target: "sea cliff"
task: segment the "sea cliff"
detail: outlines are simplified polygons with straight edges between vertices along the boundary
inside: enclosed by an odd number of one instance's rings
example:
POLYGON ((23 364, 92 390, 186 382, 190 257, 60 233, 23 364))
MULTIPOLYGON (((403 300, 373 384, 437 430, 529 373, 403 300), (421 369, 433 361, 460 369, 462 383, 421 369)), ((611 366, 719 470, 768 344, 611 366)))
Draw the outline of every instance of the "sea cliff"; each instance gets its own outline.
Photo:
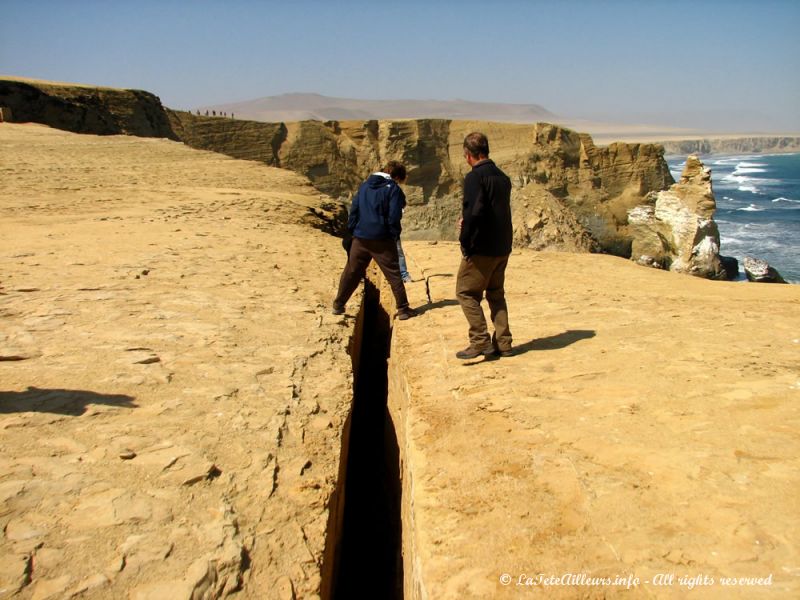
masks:
POLYGON ((79 133, 134 135, 178 139, 190 146, 289 169, 307 177, 321 193, 347 201, 362 180, 392 158, 405 162, 410 170, 406 188, 409 205, 405 218, 405 238, 455 240, 462 178, 468 168, 463 159, 461 145, 465 134, 476 129, 488 133, 492 157, 513 179, 516 222, 515 242, 518 246, 539 249, 597 250, 629 257, 632 241, 627 229, 627 211, 641 202, 648 193, 664 189, 673 183, 660 145, 616 143, 598 148, 589 136, 552 124, 521 125, 436 119, 265 123, 204 116, 164 108, 157 97, 146 92, 23 80, 1 79, 0 84, 0 106, 9 107, 15 122, 36 122, 79 133))
POLYGON ((463 136, 476 129, 488 133, 492 158, 512 178, 518 226, 514 236, 517 244, 538 249, 549 248, 596 249, 624 256, 629 255, 631 240, 627 232, 627 210, 640 203, 649 192, 661 190, 674 183, 659 145, 614 143, 607 147, 596 147, 589 136, 552 124, 523 125, 432 119, 389 121, 307 121, 283 124, 249 122, 245 126, 229 119, 203 117, 179 112, 172 113, 175 132, 192 132, 181 139, 194 147, 216 150, 236 157, 245 157, 257 138, 268 151, 261 154, 267 162, 305 175, 321 192, 347 201, 365 177, 393 158, 407 164, 408 178, 405 187, 409 206, 403 222, 407 239, 455 240, 462 180, 468 168, 463 158, 463 136), (236 128, 256 132, 253 137, 235 138, 230 135, 236 128))
MULTIPOLYGON (((642 226, 650 204, 655 206, 654 194, 665 192, 674 184, 660 144, 616 143, 598 147, 589 135, 544 122, 531 125, 438 119, 311 121, 268 123, 197 114, 165 108, 156 96, 147 92, 15 79, 0 79, 0 104, 15 122, 38 122, 77 133, 124 134, 180 140, 188 146, 287 169, 304 176, 321 194, 339 200, 338 217, 329 227, 341 229, 345 205, 365 177, 393 159, 406 163, 409 177, 404 187, 408 200, 403 233, 404 240, 456 240, 463 178, 469 167, 463 159, 462 141, 467 132, 481 130, 489 136, 492 159, 511 177, 513 185, 514 245, 518 248, 610 253, 662 268, 677 268, 683 263, 675 257, 693 249, 699 241, 664 242, 656 230, 664 227, 663 222, 642 226)), ((668 150, 710 152, 792 148, 798 137, 676 141, 668 150)), ((716 278, 725 276, 716 257, 712 267, 678 269, 692 274, 716 278)), ((712 209, 700 215, 708 224, 715 257, 720 251, 712 209)), ((686 207, 715 201, 710 187, 695 198, 684 195, 686 207)))
POLYGON ((671 155, 706 154, 747 154, 770 153, 800 152, 800 136, 744 136, 738 137, 692 139, 673 141, 666 141, 660 142, 664 147, 666 154, 671 155))

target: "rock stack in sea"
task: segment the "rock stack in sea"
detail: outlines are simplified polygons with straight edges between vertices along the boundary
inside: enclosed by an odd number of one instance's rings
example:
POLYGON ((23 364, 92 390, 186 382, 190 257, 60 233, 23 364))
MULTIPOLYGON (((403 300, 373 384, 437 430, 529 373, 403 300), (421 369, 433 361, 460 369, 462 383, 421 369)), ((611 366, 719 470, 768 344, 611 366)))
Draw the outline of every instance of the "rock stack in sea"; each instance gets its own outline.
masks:
POLYGON ((720 247, 719 231, 713 217, 716 207, 711 181, 711 170, 706 168, 697 156, 693 155, 688 158, 680 180, 668 189, 648 195, 646 203, 635 207, 628 212, 629 229, 633 240, 631 259, 641 264, 712 279, 730 279, 728 270, 723 266, 719 253, 720 247))

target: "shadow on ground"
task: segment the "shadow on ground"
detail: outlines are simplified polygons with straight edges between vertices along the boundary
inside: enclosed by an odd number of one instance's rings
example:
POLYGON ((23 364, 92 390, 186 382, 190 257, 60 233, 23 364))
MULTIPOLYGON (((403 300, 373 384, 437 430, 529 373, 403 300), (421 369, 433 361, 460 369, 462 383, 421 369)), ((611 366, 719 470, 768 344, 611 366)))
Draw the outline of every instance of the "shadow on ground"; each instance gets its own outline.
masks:
POLYGON ((27 390, 19 392, 15 391, 0 391, 0 414, 19 412, 44 412, 75 416, 80 416, 86 412, 88 405, 99 404, 128 408, 137 408, 133 397, 125 395, 101 394, 95 392, 80 390, 52 389, 41 389, 30 386, 27 390))
MULTIPOLYGON (((569 330, 559 334, 539 339, 534 339, 530 341, 512 348, 512 356, 517 356, 531 351, 554 350, 561 349, 581 340, 595 337, 597 333, 593 330, 569 330)), ((497 355, 484 356, 479 360, 464 362, 464 366, 473 366, 488 361, 500 360, 501 356, 497 355)))
POLYGON ((420 315, 428 311, 449 306, 456 306, 459 304, 457 300, 451 299, 447 299, 443 300, 440 300, 432 303, 430 302, 424 305, 420 306, 415 309, 420 315))
POLYGON ((513 348, 513 355, 519 355, 534 350, 536 351, 561 349, 582 340, 592 338, 596 336, 596 331, 592 330, 569 330, 562 333, 544 338, 534 339, 513 348))

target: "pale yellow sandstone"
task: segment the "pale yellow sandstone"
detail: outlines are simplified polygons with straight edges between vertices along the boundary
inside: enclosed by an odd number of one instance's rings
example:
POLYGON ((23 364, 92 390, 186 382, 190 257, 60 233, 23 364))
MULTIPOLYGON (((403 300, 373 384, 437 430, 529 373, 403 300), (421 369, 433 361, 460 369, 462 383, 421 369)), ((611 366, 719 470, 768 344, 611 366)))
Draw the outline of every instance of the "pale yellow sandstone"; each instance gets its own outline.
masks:
POLYGON ((0 541, 0 556, 17 556, 38 550, 44 558, 59 548, 61 560, 44 560, 26 581, 22 559, 8 562, 8 586, 33 590, 38 597, 60 597, 71 589, 88 597, 110 598, 174 596, 170 580, 189 595, 198 590, 218 598, 243 586, 244 552, 251 562, 244 594, 254 598, 281 574, 300 564, 304 567, 293 579, 298 596, 319 593, 326 548, 325 529, 337 481, 343 428, 351 397, 351 363, 346 351, 353 322, 329 315, 330 298, 344 255, 338 240, 314 227, 329 225, 317 191, 303 178, 291 172, 191 149, 178 142, 117 136, 76 135, 38 125, 0 124, 0 254, 4 267, 0 283, 0 419, 0 448, 4 463, 0 479, 0 527, 8 532, 0 541), (312 475, 286 466, 300 456, 313 463, 315 487, 299 485, 312 475), (269 545, 256 532, 271 529, 269 545), (125 545, 132 536, 143 536, 135 546, 125 545))
MULTIPOLYGON (((1 526, 25 522, 42 534, 26 540, 0 539, 3 582, 28 594, 60 596, 72 589, 93 598, 221 597, 238 589, 241 598, 329 596, 329 518, 337 510, 340 454, 352 390, 349 339, 361 296, 352 298, 345 318, 330 315, 330 302, 344 257, 338 240, 319 230, 330 218, 318 191, 297 174, 200 152, 164 140, 79 136, 41 127, 0 125, 0 254, 4 262, 0 306, 4 327, 0 355, 23 358, 0 362, 1 526), (30 555, 45 548, 64 552, 27 578, 30 555), (187 465, 192 485, 178 473, 187 465), (206 478, 208 463, 220 471, 206 478), (121 461, 124 448, 137 456, 121 461)), ((517 355, 496 361, 458 362, 453 353, 466 345, 466 323, 453 298, 459 251, 454 243, 409 242, 406 247, 415 281, 407 289, 421 316, 394 324, 389 370, 389 405, 402 461, 404 595, 413 598, 518 598, 520 576, 568 573, 653 578, 658 574, 773 577, 770 588, 697 588, 693 598, 752 598, 753 589, 788 598, 797 596, 798 532, 797 354, 800 299, 796 286, 760 286, 707 281, 646 269, 610 256, 515 251, 508 270, 508 299, 517 355)), ((629 590, 574 586, 548 587, 547 597, 686 597, 686 587, 644 585, 629 590)), ((630 149, 617 148, 607 160, 634 166, 630 149)))

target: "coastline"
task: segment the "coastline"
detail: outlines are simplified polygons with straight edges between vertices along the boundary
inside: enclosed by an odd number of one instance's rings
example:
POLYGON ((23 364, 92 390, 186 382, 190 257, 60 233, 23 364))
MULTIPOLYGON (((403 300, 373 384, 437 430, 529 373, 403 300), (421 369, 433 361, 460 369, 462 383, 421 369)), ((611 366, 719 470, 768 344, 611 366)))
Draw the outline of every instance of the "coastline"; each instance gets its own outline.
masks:
POLYGON ((695 154, 703 156, 721 155, 754 154, 764 155, 771 154, 789 154, 800 153, 800 134, 727 134, 691 136, 661 135, 626 135, 593 134, 589 132, 597 145, 606 145, 617 142, 634 143, 653 143, 663 145, 666 156, 673 156, 695 154))
MULTIPOLYGON (((765 153, 735 152, 700 155, 706 167, 710 169, 716 203, 714 218, 718 226, 721 240, 720 254, 736 258, 740 262, 739 281, 745 280, 741 263, 746 255, 763 259, 776 269, 787 283, 797 285, 800 281, 800 263, 796 258, 799 248, 796 234, 797 220, 798 182, 800 178, 798 170, 800 152, 771 152, 765 153)), ((673 175, 676 179, 686 158, 683 153, 664 156, 673 175)))

